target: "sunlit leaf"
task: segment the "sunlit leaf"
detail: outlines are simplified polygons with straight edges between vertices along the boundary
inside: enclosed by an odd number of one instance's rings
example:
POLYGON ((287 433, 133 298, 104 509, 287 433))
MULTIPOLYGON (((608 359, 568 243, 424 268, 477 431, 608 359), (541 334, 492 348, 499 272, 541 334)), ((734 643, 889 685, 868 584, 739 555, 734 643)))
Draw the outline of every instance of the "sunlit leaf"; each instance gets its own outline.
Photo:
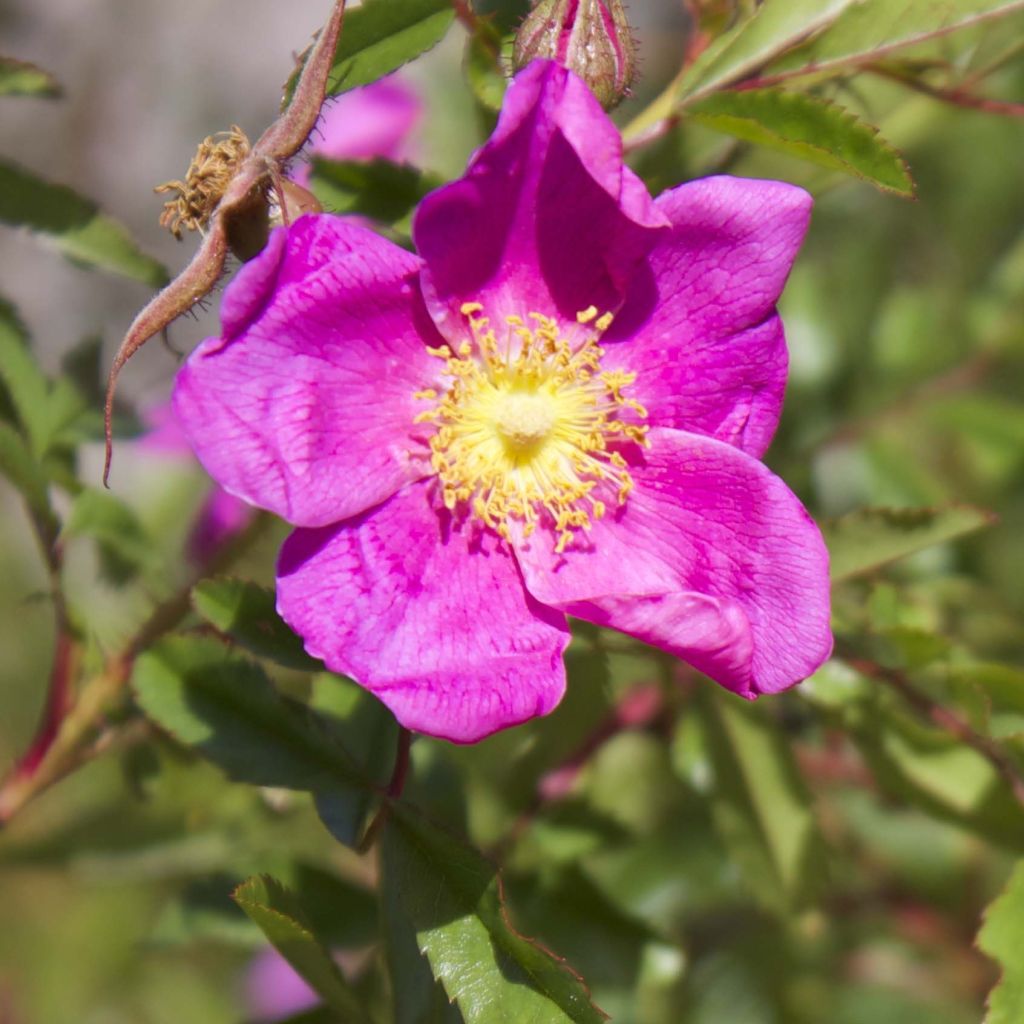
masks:
POLYGON ((816 73, 882 58, 896 50, 988 20, 1006 16, 1024 10, 1023 0, 905 0, 895 3, 890 0, 860 0, 845 9, 829 30, 788 54, 769 69, 766 78, 775 79, 810 72, 816 73))
POLYGON ((293 895, 278 882, 266 875, 249 879, 235 890, 232 898, 259 927, 278 951, 310 986, 338 1015, 339 1024, 365 1024, 367 1013, 326 949, 314 934, 301 907, 293 895))
POLYGON ((806 38, 827 28, 848 8, 859 0, 765 0, 753 15, 716 40, 685 73, 671 92, 672 106, 681 101, 691 102, 720 88, 738 81, 758 70, 806 38))
POLYGON ((939 508, 871 508, 861 509, 821 525, 830 554, 832 581, 838 582, 872 571, 886 564, 937 544, 945 543, 992 524, 995 518, 986 511, 961 504, 939 508))
POLYGON ((400 890, 420 948, 468 1024, 575 1022, 579 1024, 597 1024, 607 1018, 592 1003, 585 985, 564 963, 516 931, 511 924, 495 868, 476 852, 408 809, 396 805, 384 834, 384 885, 400 890))
POLYGON ((1002 974, 1000 981, 990 994, 987 1003, 988 1011, 983 1024, 1017 1024, 1024 1019, 1024 958, 1020 955, 1024 947, 1024 861, 1019 861, 1004 891, 987 909, 983 926, 977 938, 978 947, 999 964, 1002 974))
MULTIPOLYGON (((373 82, 389 74, 433 47, 443 38, 454 20, 454 10, 451 0, 366 0, 358 7, 351 7, 346 11, 342 30, 328 83, 328 95, 336 95, 373 82)), ((289 101, 297 79, 297 71, 286 85, 285 101, 289 101)))
POLYGON ((101 212, 94 203, 64 186, 50 183, 5 160, 0 160, 0 222, 27 229, 48 239, 66 256, 81 265, 109 271, 155 286, 166 284, 167 274, 162 265, 142 252, 119 223, 101 212))
POLYGON ((914 195, 913 181, 901 155, 870 126, 836 104, 811 96, 779 90, 722 91, 686 109, 688 116, 714 130, 832 169, 853 175, 883 190, 906 196, 914 195))

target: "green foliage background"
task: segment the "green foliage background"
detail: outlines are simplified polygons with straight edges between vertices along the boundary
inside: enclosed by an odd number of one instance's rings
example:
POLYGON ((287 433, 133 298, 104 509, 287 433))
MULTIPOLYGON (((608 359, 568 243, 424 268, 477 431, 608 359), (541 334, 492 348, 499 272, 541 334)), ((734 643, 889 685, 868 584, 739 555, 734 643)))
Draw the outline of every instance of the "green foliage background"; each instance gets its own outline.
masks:
MULTIPOLYGON (((397 736, 391 717, 351 683, 318 671, 275 617, 268 590, 281 524, 259 523, 194 592, 181 550, 206 485, 196 470, 131 454, 135 401, 120 407, 114 493, 98 489, 99 382, 119 330, 89 314, 72 340, 39 333, 50 303, 75 313, 75 293, 17 293, 0 273, 0 492, 6 528, 0 536, 0 756, 9 764, 29 745, 54 657, 52 585, 62 593, 82 681, 92 686, 140 627, 162 636, 135 662, 131 688, 100 685, 91 746, 68 776, 19 810, 0 836, 0 1021, 238 1024, 245 1018, 240 979, 254 952, 272 940, 326 1001, 307 1021, 598 1021, 603 1012, 634 1024, 1014 1024, 1024 1020, 1024 544, 1024 121, 924 95, 960 87, 1009 104, 1024 101, 1024 17, 1011 2, 771 2, 699 4, 712 45, 679 77, 686 36, 678 4, 649 0, 635 12, 644 67, 636 95, 616 113, 652 191, 714 171, 788 179, 817 196, 813 227, 781 304, 793 361, 785 415, 768 460, 824 523, 835 563, 836 657, 802 687, 749 707, 674 662, 616 636, 581 626, 569 654, 570 693, 555 714, 468 748, 417 738, 409 783, 368 855, 353 849, 381 802, 367 788, 388 782, 397 736), (682 116, 676 127, 643 146, 643 133, 665 112, 682 116), (906 45, 985 11, 999 17, 906 45), (752 93, 722 89, 756 74, 764 79, 752 93), (61 565, 38 558, 60 539, 61 565), (339 972, 324 949, 348 952, 339 972)), ((338 63, 338 85, 371 80, 447 36, 409 70, 430 103, 419 169, 322 163, 313 180, 331 208, 371 215, 400 240, 422 191, 455 174, 489 129, 502 86, 485 30, 470 41, 465 81, 459 68, 468 33, 441 0, 379 0, 366 3, 338 63)), ((177 266, 182 257, 143 226, 137 200, 94 202, 59 189, 31 139, 0 138, 0 221, 27 229, 4 238, 5 253, 33 250, 40 239, 79 264, 73 273, 129 312, 162 277, 151 248, 177 266)), ((60 71, 0 60, 0 106, 57 103, 83 86, 60 71)), ((266 87, 254 120, 272 118, 280 85, 326 3, 255 69, 224 29, 218 46, 266 87)), ((128 396, 149 401, 170 381, 176 359, 154 342, 128 396)), ((498 42, 518 14, 515 3, 478 4, 498 42)), ((237 118, 211 99, 222 125, 197 112, 197 138, 237 118)), ((174 329, 172 341, 185 347, 202 327, 174 329)), ((196 139, 183 138, 176 159, 184 165, 196 139)))

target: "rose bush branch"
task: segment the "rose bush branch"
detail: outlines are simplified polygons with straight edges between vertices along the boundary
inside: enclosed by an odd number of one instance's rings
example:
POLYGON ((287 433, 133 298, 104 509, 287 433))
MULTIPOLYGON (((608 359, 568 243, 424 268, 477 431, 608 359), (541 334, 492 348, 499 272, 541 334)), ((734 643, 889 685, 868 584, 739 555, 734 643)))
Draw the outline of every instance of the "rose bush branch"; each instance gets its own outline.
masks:
MULTIPOLYGON (((262 533, 267 522, 265 517, 255 517, 245 529, 217 552, 175 593, 157 606, 143 624, 120 650, 108 656, 102 669, 79 685, 76 697, 72 697, 77 665, 76 646, 70 641, 64 654, 60 653, 64 645, 58 643, 58 661, 53 670, 61 673, 60 683, 51 682, 51 694, 55 686, 67 697, 61 714, 50 723, 48 714, 44 720, 45 732, 40 731, 28 754, 21 758, 0 785, 0 825, 7 823, 29 802, 113 743, 112 737, 106 733, 109 715, 124 702, 135 658, 150 647, 158 639, 178 626, 191 610, 191 591, 200 580, 223 571, 245 552, 262 533)), ((116 726, 122 732, 127 726, 116 726)))

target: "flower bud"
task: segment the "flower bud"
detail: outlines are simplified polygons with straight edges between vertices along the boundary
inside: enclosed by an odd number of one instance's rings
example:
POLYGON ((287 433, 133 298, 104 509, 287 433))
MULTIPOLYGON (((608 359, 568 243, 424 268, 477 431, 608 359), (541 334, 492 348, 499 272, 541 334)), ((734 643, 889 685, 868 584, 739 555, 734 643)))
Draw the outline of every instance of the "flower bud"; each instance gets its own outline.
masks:
POLYGON ((584 80, 605 109, 611 109, 627 94, 635 73, 635 50, 633 36, 621 0, 537 0, 534 8, 521 25, 516 37, 513 58, 516 70, 520 70, 537 57, 554 60, 573 71, 584 80))

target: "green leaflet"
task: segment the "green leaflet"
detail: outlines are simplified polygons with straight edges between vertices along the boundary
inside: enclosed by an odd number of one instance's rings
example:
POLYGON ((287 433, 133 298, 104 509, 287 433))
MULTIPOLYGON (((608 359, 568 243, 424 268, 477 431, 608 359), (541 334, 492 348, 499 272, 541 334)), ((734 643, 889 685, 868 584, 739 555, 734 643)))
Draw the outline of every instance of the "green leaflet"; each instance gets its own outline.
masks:
POLYGON ((773 79, 837 69, 866 60, 878 60, 897 50, 988 20, 1006 16, 1024 10, 1024 0, 901 0, 897 3, 887 0, 859 0, 844 10, 828 31, 795 49, 769 68, 766 77, 773 79))
POLYGON ((822 876, 822 840, 817 829, 811 799, 794 758, 791 746, 762 708, 752 706, 731 695, 712 694, 705 706, 704 724, 714 779, 714 814, 718 829, 750 886, 762 904, 783 912, 805 904, 822 876))
POLYGON ((203 580, 192 591, 192 602, 196 612, 223 633, 255 655, 266 658, 286 667, 307 671, 320 671, 324 668, 320 662, 306 654, 301 641, 277 615, 274 592, 249 581, 225 578, 203 580))
POLYGON ((434 973, 469 1024, 600 1024, 606 1016, 593 1005, 585 985, 568 967, 538 945, 516 932, 510 923, 495 868, 480 855, 409 809, 395 804, 384 838, 384 886, 402 891, 404 909, 415 930, 419 947, 429 960, 434 973))
MULTIPOLYGON (((454 20, 454 10, 450 0, 365 0, 360 7, 347 10, 328 85, 328 95, 336 95, 380 79, 434 46, 442 39, 454 20)), ((285 87, 284 105, 290 100, 298 75, 297 69, 285 87)))
POLYGON ((1004 891, 987 909, 983 926, 977 937, 977 946, 1000 965, 1003 977, 988 997, 988 1011, 983 1024, 1017 1024, 1024 1019, 1024 961, 1021 956, 1024 945, 1024 860, 1018 862, 1004 891))
POLYGON ((906 164, 899 152, 883 139, 875 129, 841 107, 817 97, 771 89, 717 93, 687 108, 687 116, 710 128, 861 179, 884 191, 913 197, 914 185, 906 164))
POLYGON ((874 570, 888 563, 934 545, 944 543, 992 524, 994 520, 992 514, 980 509, 960 505, 941 508, 861 509, 821 525, 830 554, 832 579, 834 583, 874 570))
POLYGON ((365 1024, 367 1014, 326 949, 306 922, 304 912, 293 896, 276 880, 265 875, 250 878, 235 890, 233 898, 251 919, 255 922, 278 951, 338 1016, 338 1024, 365 1024))
POLYGON ((16 227, 22 227, 48 238, 69 259, 85 266, 110 271, 156 287, 167 283, 167 273, 161 264, 143 253, 132 240, 123 226, 100 211, 95 204, 67 187, 50 183, 5 160, 0 160, 0 222, 16 227))
POLYGON ((238 657, 217 641, 207 638, 181 636, 168 638, 138 657, 132 681, 138 703, 152 720, 187 746, 192 746, 235 779, 257 785, 326 792, 338 785, 363 785, 363 777, 341 744, 333 723, 302 704, 279 695, 259 666, 238 657))
POLYGON ((55 77, 37 65, 8 57, 0 56, 0 95, 19 95, 53 98, 61 96, 62 89, 55 77))

